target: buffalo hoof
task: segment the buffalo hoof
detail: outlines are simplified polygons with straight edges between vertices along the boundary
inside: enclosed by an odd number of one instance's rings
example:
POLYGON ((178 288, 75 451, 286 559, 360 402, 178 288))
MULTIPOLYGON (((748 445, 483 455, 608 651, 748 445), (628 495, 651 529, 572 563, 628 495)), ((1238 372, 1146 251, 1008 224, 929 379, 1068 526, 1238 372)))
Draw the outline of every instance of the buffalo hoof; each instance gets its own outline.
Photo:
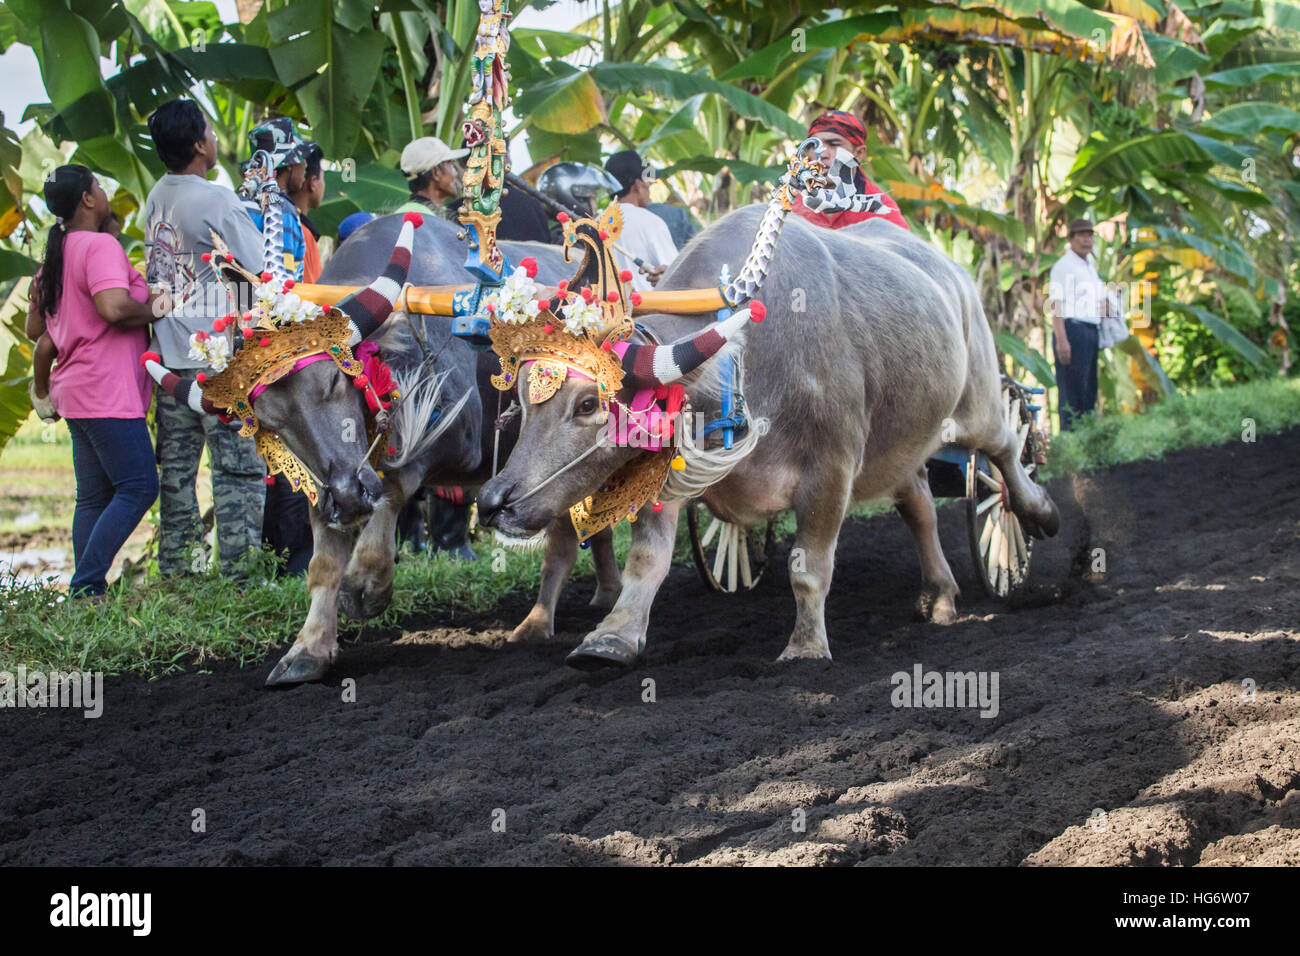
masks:
POLYGON ((549 618, 543 614, 535 615, 531 613, 514 630, 507 640, 511 643, 520 643, 538 641, 550 641, 554 636, 554 630, 549 618))
POLYGON ((331 662, 328 657, 317 657, 302 653, 294 655, 292 651, 281 658, 266 680, 266 687, 292 686, 297 684, 322 681, 329 669, 331 662))
POLYGON ((1020 517, 1022 528, 1034 538, 1041 539, 1048 537, 1053 537, 1058 533, 1060 525, 1060 516, 1058 508, 1052 500, 1045 495, 1048 512, 1044 515, 1027 514, 1020 517))
POLYGON ((828 643, 824 640, 819 644, 815 643, 807 644, 790 642, 779 657, 776 662, 787 662, 795 660, 816 659, 831 660, 831 655, 828 643))
POLYGON ((606 632, 587 639, 567 656, 566 663, 575 669, 589 671, 611 668, 624 668, 633 664, 637 659, 639 652, 635 642, 631 642, 617 634, 606 632))
POLYGON ((946 594, 922 593, 917 603, 917 612, 922 619, 931 623, 942 625, 949 625, 957 619, 957 612, 954 597, 946 594))

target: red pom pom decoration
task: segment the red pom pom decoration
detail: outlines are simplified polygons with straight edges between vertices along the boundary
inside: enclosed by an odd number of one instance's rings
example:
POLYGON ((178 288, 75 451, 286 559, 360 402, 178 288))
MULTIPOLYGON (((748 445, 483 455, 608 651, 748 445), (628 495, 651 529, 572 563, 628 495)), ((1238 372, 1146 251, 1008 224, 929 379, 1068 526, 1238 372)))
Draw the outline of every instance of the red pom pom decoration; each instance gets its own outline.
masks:
POLYGON ((495 303, 488 303, 484 306, 489 313, 495 313, 496 309, 495 303))
POLYGON ((629 270, 624 269, 620 273, 620 277, 621 281, 626 282, 630 282, 633 277, 633 273, 629 270))
POLYGON ((539 310, 548 311, 551 307, 551 301, 548 299, 542 298, 538 300, 538 304, 539 310))
POLYGON ((661 501, 656 501, 653 505, 653 510, 655 513, 659 513, 663 510, 663 505, 661 501))
POLYGON ((544 326, 544 332, 547 334, 552 334, 554 330, 553 324, 548 322, 544 326))
POLYGON ((276 480, 273 475, 267 475, 264 479, 264 483, 269 486, 274 485, 276 480))
POLYGON ((253 336, 253 332, 252 328, 245 328, 241 330, 243 336, 246 340, 250 340, 253 336))
POLYGON ((581 290, 581 294, 585 302, 589 303, 594 300, 595 293, 588 285, 581 290))
POLYGON ((606 351, 612 351, 613 345, 610 341, 606 341, 602 343, 602 349, 606 351))
POLYGON ((403 218, 403 223, 408 222, 413 224, 414 228, 420 228, 423 224, 423 217, 419 212, 411 211, 405 214, 403 218))
POLYGON ((558 282, 557 287, 558 292, 565 292, 568 288, 568 280, 563 279, 558 282))
POLYGON ((197 330, 194 334, 197 341, 205 341, 209 339, 210 335, 207 331, 203 330, 197 330))
POLYGON ((225 324, 223 319, 218 319, 213 321, 212 330, 218 333, 224 332, 225 324))
POLYGON ((556 217, 557 221, 563 224, 568 222, 570 218, 566 212, 560 211, 556 217))
POLYGON ((270 337, 263 337, 259 339, 258 345, 261 347, 269 347, 271 343, 270 337))
POLYGON ((353 383, 356 388, 361 389, 365 389, 370 382, 365 374, 359 374, 353 379, 353 383))
POLYGON ((205 383, 207 379, 207 375, 203 372, 199 372, 196 376, 196 381, 201 384, 205 383))
POLYGON ((260 280, 264 283, 269 282, 273 278, 272 274, 268 271, 264 271, 259 276, 260 280))
POLYGON ((391 456, 396 454, 396 450, 395 446, 389 445, 387 448, 387 454, 391 456))
POLYGON ((151 351, 147 351, 140 356, 140 363, 143 368, 148 361, 160 363, 162 359, 158 353, 151 351))
POLYGON ((612 290, 606 294, 606 300, 611 303, 616 303, 619 299, 619 295, 617 291, 612 290))
POLYGON ((290 278, 285 280, 282 289, 287 292, 293 288, 296 284, 294 279, 290 278))
POLYGON ((600 239, 604 241, 608 240, 609 236, 607 231, 603 230, 599 230, 598 234, 600 239))
POLYGON ((204 262, 210 262, 212 257, 212 253, 203 253, 200 258, 204 262))
POLYGON ((632 292, 630 295, 630 300, 634 306, 639 306, 642 301, 642 297, 640 293, 636 292, 632 292))
POLYGON ((751 320, 756 323, 761 323, 764 319, 766 315, 766 309, 764 304, 760 301, 754 299, 749 306, 751 320))
POLYGON ((520 262, 520 266, 524 268, 529 278, 535 278, 538 273, 538 266, 535 258, 531 257, 525 257, 520 262))

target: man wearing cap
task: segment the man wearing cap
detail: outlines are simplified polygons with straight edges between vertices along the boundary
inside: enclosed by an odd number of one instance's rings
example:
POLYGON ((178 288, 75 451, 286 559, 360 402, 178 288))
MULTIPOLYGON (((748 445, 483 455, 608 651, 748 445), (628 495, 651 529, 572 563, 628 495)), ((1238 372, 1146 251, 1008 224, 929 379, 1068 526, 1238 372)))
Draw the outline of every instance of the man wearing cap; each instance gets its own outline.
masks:
POLYGON ((840 110, 827 110, 810 125, 809 136, 819 138, 825 149, 823 160, 829 159, 828 177, 829 187, 813 196, 797 195, 792 206, 794 212, 815 225, 837 229, 872 218, 882 218, 906 229, 910 229, 897 204, 884 190, 866 177, 863 166, 866 156, 866 128, 856 116, 840 110))
POLYGON ((462 191, 461 172, 457 161, 470 154, 468 149, 453 150, 437 137, 422 137, 411 142, 404 148, 400 160, 401 169, 408 181, 409 199, 393 211, 398 213, 415 212, 426 214, 432 212, 441 218, 455 220, 454 209, 447 204, 460 196, 462 191))
MULTIPOLYGON (((282 222, 284 267, 295 280, 302 280, 306 247, 298 212, 289 196, 303 188, 305 177, 307 144, 302 141, 288 118, 278 117, 250 130, 250 156, 260 150, 270 154, 277 187, 273 192, 273 203, 279 207, 282 222)), ((264 228, 261 203, 246 197, 244 206, 259 232, 264 228)))
MULTIPOLYGON (((251 155, 263 150, 270 155, 276 186, 271 195, 269 214, 281 216, 283 265, 288 275, 299 281, 304 280, 307 255, 307 243, 298 208, 291 197, 304 192, 308 159, 315 153, 319 172, 319 148, 302 140, 289 118, 277 117, 252 129, 249 135, 251 155)), ((269 479, 260 516, 261 540, 283 559, 282 571, 294 575, 304 573, 312 555, 313 547, 305 498, 295 492, 284 473, 269 479)), ((261 202, 245 197, 244 206, 257 229, 262 231, 264 223, 261 202)))
POLYGON ((1094 411, 1097 402, 1100 319, 1109 314, 1113 304, 1091 258, 1094 241, 1093 225, 1086 219, 1074 219, 1069 226, 1068 248, 1052 267, 1049 280, 1048 309, 1052 316, 1060 424, 1062 431, 1070 430, 1079 416, 1094 411))
POLYGON ((621 202, 624 223, 621 235, 613 249, 622 268, 634 271, 631 286, 634 291, 645 291, 655 285, 666 268, 676 257, 678 251, 665 221, 648 210, 651 183, 657 176, 656 170, 644 162, 635 150, 625 150, 612 155, 605 165, 606 170, 618 180, 623 190, 614 196, 621 202))

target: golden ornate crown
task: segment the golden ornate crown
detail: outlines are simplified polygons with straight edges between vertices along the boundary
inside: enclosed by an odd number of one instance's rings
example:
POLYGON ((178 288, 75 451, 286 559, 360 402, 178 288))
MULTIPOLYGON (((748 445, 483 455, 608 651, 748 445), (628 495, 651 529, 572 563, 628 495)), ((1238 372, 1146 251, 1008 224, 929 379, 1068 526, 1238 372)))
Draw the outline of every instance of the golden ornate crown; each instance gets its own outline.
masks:
MULTIPOLYGON (((630 308, 639 304, 640 296, 626 288, 632 274, 620 269, 609 244, 620 236, 624 220, 617 200, 597 217, 573 220, 561 213, 565 244, 565 261, 570 261, 572 250, 581 245, 585 254, 574 280, 560 283, 552 300, 535 281, 536 263, 524 259, 487 304, 492 317, 488 336, 501 363, 501 372, 491 378, 493 385, 504 392, 518 387, 521 366, 529 362, 528 399, 534 404, 546 401, 559 390, 571 369, 597 382, 603 417, 625 381, 625 368, 613 345, 630 339, 635 329, 630 308)), ((657 496, 674 464, 680 461, 671 445, 656 451, 646 451, 620 468, 593 494, 570 507, 570 518, 581 542, 623 520, 635 521, 638 511, 657 496)))
POLYGON ((620 205, 614 201, 597 219, 586 218, 575 221, 563 216, 565 261, 571 261, 573 248, 583 246, 584 258, 573 281, 560 283, 553 302, 535 281, 536 264, 525 258, 486 304, 491 314, 489 337, 501 363, 501 372, 490 379, 495 387, 505 392, 517 386, 520 367, 530 361, 535 363, 530 371, 529 401, 545 401, 560 388, 569 368, 597 381, 602 412, 607 415, 609 402, 622 386, 624 371, 612 345, 630 338, 634 329, 629 309, 640 297, 626 289, 631 273, 622 273, 607 243, 620 235, 623 223, 620 205))

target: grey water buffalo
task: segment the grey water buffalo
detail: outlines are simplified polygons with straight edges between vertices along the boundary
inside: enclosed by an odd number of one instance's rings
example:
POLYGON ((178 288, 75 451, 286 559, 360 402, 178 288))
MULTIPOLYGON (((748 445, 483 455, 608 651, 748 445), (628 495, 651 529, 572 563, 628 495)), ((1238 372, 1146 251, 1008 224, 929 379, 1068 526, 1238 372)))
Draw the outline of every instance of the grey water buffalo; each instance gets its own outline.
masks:
MULTIPOLYGON (((609 614, 568 658, 578 668, 629 665, 644 649, 651 604, 669 568, 681 500, 698 494, 717 516, 745 526, 792 508, 798 524, 789 570, 796 603, 796 624, 780 659, 831 657, 823 616, 840 528, 850 502, 891 496, 915 538, 922 570, 921 611, 938 623, 952 620, 959 589, 941 549, 924 465, 951 419, 957 443, 986 452, 1006 477, 1009 505, 1031 535, 1055 535, 1059 516, 1047 493, 1029 478, 1018 459, 1018 438, 1004 422, 994 342, 973 283, 962 269, 923 240, 885 221, 871 221, 833 232, 792 218, 784 227, 761 297, 768 309, 765 322, 747 325, 742 349, 743 395, 756 426, 729 457, 703 445, 694 453, 683 449, 687 470, 669 478, 658 513, 644 508, 634 525, 620 596, 609 614), (692 470, 704 476, 692 485, 692 470)), ((526 539, 551 526, 638 452, 608 443, 563 471, 592 445, 603 426, 593 382, 570 375, 551 400, 531 406, 520 388, 525 417, 515 452, 501 472, 479 490, 479 520, 508 538, 526 539)), ((670 267, 658 289, 711 288, 725 264, 734 270, 744 259, 764 208, 752 206, 732 212, 696 238, 670 267)), ((709 317, 638 315, 637 320, 661 342, 675 342, 699 332, 709 317)), ((683 382, 706 421, 719 414, 714 357, 683 382)))
MULTIPOLYGON (((352 617, 365 618, 381 613, 390 601, 396 556, 395 526, 403 505, 422 485, 475 484, 490 478, 499 395, 487 379, 497 368, 491 352, 476 352, 452 333, 452 319, 440 316, 400 315, 388 320, 375 337, 404 397, 394 415, 389 439, 396 451, 377 473, 367 462, 364 397, 331 361, 311 364, 269 386, 256 401, 257 416, 321 481, 320 495, 310 514, 315 551, 307 574, 312 606, 295 642, 270 673, 269 686, 320 680, 336 656, 338 604, 352 617)), ((384 270, 403 218, 395 215, 377 219, 358 230, 326 265, 320 284, 363 286, 384 270)), ((408 281, 416 285, 465 284, 465 247, 454 224, 428 216, 415 234, 408 281)), ((517 639, 554 634, 554 611, 562 585, 577 559, 577 538, 555 533, 548 542, 537 603, 513 637, 517 639)), ((557 246, 507 242, 501 245, 514 264, 529 255, 539 262, 539 280, 554 283, 572 273, 557 246)), ((609 533, 591 541, 597 572, 596 606, 611 606, 619 591, 619 574, 609 533)), ((502 433, 499 457, 506 460, 518 423, 502 433)))

